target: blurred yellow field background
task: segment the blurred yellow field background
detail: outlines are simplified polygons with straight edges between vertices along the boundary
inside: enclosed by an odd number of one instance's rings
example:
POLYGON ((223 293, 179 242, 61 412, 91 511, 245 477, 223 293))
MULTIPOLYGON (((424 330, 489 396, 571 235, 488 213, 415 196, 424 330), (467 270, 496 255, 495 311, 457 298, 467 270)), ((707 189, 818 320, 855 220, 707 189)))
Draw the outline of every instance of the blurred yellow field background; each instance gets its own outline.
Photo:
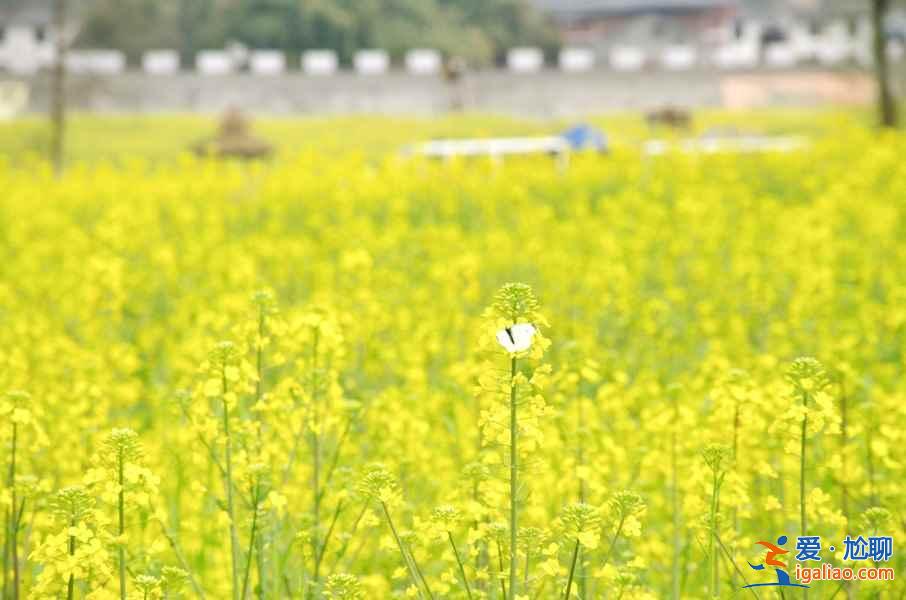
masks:
MULTIPOLYGON (((527 131, 518 122, 493 119, 259 122, 259 132, 277 141, 281 152, 271 163, 243 164, 172 156, 206 131, 206 123, 187 118, 185 129, 149 120, 127 144, 104 143, 108 125, 87 118, 74 124, 72 166, 60 180, 28 150, 42 129, 35 121, 2 126, 3 164, 0 168, 0 371, 6 597, 119 599, 123 581, 128 598, 564 598, 729 598, 753 596, 741 586, 763 576, 748 567, 763 560, 758 541, 809 534, 838 547, 823 560, 842 566, 845 535, 892 535, 897 582, 813 582, 808 598, 902 598, 906 561, 896 544, 906 536, 904 465, 906 314, 906 136, 876 134, 856 118, 827 113, 807 120, 795 114, 761 116, 765 129, 812 131, 815 144, 794 154, 643 157, 631 143, 616 143, 611 156, 575 155, 565 170, 547 158, 439 163, 401 157, 391 139, 527 131), (519 321, 539 329, 530 350, 511 355, 494 340, 498 330, 519 321), (517 546, 511 547, 511 414, 517 408, 517 546)), ((645 126, 623 119, 608 130, 642 138, 645 126)), ((730 118, 711 114, 699 127, 720 126, 730 118)))

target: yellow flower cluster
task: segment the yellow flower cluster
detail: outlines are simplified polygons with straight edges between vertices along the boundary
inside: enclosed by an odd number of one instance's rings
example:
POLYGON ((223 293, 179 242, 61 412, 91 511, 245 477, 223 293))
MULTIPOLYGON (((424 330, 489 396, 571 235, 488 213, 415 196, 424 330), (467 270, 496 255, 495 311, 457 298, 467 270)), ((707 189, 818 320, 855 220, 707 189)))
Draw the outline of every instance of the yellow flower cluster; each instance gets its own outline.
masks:
MULTIPOLYGON (((564 171, 542 156, 494 164, 307 152, 263 165, 181 158, 173 163, 76 166, 58 181, 45 169, 0 164, 0 391, 0 516, 3 520, 3 598, 189 598, 274 600, 280 598, 623 599, 728 597, 759 574, 745 565, 763 560, 757 541, 809 534, 839 548, 846 534, 904 536, 906 440, 906 205, 906 135, 882 136, 850 123, 807 149, 780 156, 676 155, 648 158, 621 147, 608 157, 576 155, 564 171)), ((853 582, 849 596, 902 595, 903 577, 893 582, 853 582)), ((906 572, 906 556, 895 548, 889 565, 906 572)))

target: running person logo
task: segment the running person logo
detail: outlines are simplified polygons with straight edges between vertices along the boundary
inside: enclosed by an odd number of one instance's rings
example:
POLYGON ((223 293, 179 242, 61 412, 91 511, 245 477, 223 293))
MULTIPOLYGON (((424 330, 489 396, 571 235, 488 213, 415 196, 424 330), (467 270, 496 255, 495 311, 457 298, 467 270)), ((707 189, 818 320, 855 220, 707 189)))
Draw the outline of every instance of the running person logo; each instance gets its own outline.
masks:
POLYGON ((754 583, 743 586, 743 588, 764 587, 789 587, 808 588, 811 586, 791 582, 786 563, 776 559, 777 557, 790 552, 782 547, 787 541, 787 536, 783 535, 777 539, 776 545, 766 541, 758 541, 757 544, 763 546, 767 550, 764 562, 756 565, 748 563, 751 568, 756 571, 764 571, 768 567, 773 567, 777 578, 777 582, 754 583))

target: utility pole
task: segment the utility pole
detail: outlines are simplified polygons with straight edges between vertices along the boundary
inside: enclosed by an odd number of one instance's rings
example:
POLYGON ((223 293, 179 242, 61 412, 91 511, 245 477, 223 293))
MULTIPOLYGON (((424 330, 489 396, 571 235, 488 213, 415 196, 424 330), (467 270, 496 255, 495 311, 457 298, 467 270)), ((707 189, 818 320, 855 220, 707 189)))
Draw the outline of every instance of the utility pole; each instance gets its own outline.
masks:
POLYGON ((881 126, 887 128, 893 128, 897 126, 897 110, 891 87, 889 62, 887 58, 885 20, 890 4, 890 0, 871 0, 873 31, 873 45, 875 69, 877 84, 877 98, 881 126))
POLYGON ((52 81, 51 116, 51 159, 55 174, 59 177, 62 173, 64 166, 65 123, 66 98, 65 94, 66 72, 66 59, 67 41, 66 34, 67 6, 68 0, 54 0, 54 13, 53 17, 56 52, 52 81))

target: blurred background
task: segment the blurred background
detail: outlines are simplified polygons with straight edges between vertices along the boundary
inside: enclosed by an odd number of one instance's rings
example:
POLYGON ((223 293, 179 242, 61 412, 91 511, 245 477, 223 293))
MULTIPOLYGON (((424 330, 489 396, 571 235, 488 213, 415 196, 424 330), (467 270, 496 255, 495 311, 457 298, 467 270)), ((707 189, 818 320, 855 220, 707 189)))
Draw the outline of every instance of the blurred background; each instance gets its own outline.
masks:
MULTIPOLYGON (((407 117, 468 113, 571 122, 580 117, 628 112, 671 125, 688 125, 692 111, 839 108, 879 111, 881 122, 892 125, 906 70, 906 1, 884 0, 2 0, 0 7, 0 118, 49 116, 61 130, 65 111, 97 115, 173 114, 219 115, 229 110, 262 116, 363 114, 407 117)), ((0 152, 7 155, 59 144, 53 140, 58 134, 43 126, 0 131, 0 152)), ((211 126, 189 118, 180 131, 195 137, 211 126)), ((103 125, 98 136, 125 122, 121 120, 103 125)))

